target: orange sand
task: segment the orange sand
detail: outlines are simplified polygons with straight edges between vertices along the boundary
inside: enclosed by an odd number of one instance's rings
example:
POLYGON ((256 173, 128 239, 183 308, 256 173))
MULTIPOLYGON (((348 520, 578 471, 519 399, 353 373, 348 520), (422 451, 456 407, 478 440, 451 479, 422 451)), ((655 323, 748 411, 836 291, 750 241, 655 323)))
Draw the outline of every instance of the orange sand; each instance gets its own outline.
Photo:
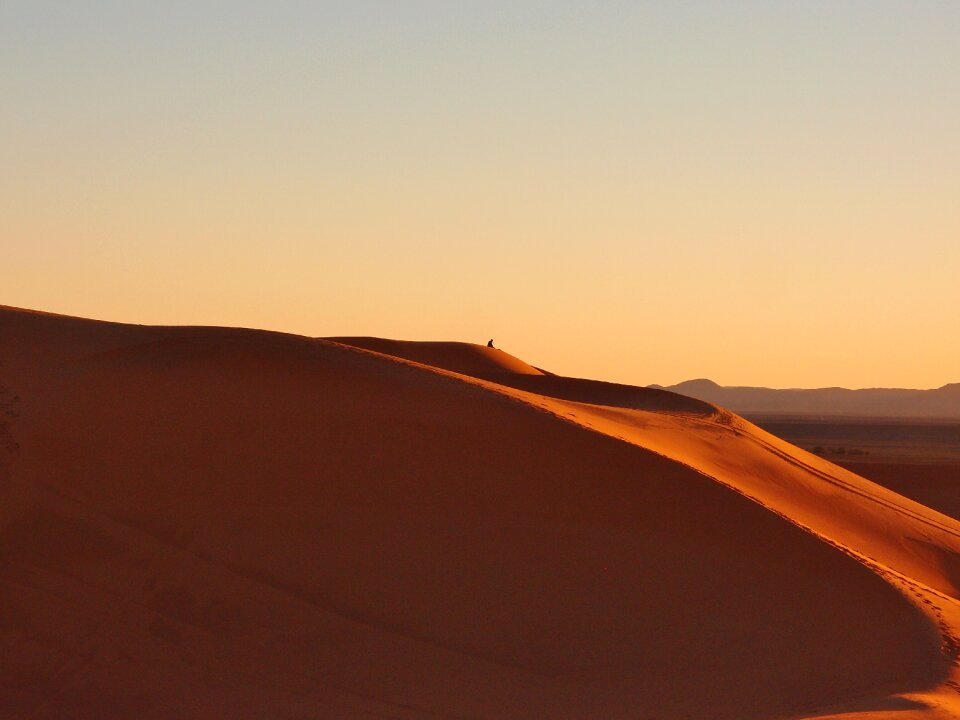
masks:
POLYGON ((960 628, 960 523, 770 436, 729 412, 673 393, 551 376, 501 351, 455 343, 405 343, 367 339, 321 340, 253 330, 127 326, 0 307, 0 718, 769 718, 816 717, 924 719, 960 716, 956 634, 960 628))

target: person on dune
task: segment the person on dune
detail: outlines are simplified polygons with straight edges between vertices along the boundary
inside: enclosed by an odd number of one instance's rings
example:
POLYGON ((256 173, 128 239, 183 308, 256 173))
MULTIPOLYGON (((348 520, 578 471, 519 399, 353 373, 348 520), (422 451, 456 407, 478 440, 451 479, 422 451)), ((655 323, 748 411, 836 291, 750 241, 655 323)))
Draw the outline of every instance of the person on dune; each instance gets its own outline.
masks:
POLYGON ((493 340, 491 339, 490 339, 487 344, 487 347, 492 348, 494 348, 493 340))

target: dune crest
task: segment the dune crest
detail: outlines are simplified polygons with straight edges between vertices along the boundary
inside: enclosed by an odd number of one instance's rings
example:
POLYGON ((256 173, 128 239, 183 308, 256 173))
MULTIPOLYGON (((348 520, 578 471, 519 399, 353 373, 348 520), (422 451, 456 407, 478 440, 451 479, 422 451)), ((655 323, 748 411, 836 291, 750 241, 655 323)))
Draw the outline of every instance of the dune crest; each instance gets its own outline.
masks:
POLYGON ((392 340, 368 337, 331 337, 326 339, 348 346, 360 348, 475 377, 497 377, 508 374, 531 376, 544 376, 545 372, 497 348, 467 343, 453 342, 432 342, 392 340))
POLYGON ((348 338, 328 340, 229 328, 156 328, 102 323, 0 308, 0 716, 16 718, 190 717, 751 718, 821 717, 929 719, 956 716, 959 523, 780 441, 725 410, 668 392, 550 376, 512 356, 477 346, 348 338))

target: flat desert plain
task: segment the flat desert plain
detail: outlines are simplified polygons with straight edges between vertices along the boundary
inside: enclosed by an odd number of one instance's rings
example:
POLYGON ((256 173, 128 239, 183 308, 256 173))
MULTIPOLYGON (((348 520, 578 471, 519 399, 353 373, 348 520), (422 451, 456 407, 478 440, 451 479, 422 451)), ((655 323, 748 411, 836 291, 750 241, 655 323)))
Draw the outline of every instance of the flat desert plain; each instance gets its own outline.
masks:
POLYGON ((960 522, 787 442, 718 407, 669 392, 558 377, 496 349, 460 343, 410 343, 362 338, 319 339, 247 329, 121 325, 0 307, 0 718, 568 718, 677 719, 825 718, 906 720, 960 717, 960 522))

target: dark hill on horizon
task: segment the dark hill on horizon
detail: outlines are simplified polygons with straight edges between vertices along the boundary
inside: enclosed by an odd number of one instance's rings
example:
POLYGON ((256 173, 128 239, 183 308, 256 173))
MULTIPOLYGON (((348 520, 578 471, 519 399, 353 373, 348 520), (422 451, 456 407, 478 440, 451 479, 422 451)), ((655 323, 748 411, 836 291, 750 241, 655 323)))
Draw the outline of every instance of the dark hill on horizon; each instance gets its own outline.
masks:
POLYGON ((953 383, 929 390, 885 388, 849 389, 837 387, 810 389, 778 389, 744 386, 722 386, 708 379, 696 379, 669 386, 650 385, 651 388, 667 390, 718 405, 740 413, 764 413, 899 418, 960 418, 960 383, 953 383))

